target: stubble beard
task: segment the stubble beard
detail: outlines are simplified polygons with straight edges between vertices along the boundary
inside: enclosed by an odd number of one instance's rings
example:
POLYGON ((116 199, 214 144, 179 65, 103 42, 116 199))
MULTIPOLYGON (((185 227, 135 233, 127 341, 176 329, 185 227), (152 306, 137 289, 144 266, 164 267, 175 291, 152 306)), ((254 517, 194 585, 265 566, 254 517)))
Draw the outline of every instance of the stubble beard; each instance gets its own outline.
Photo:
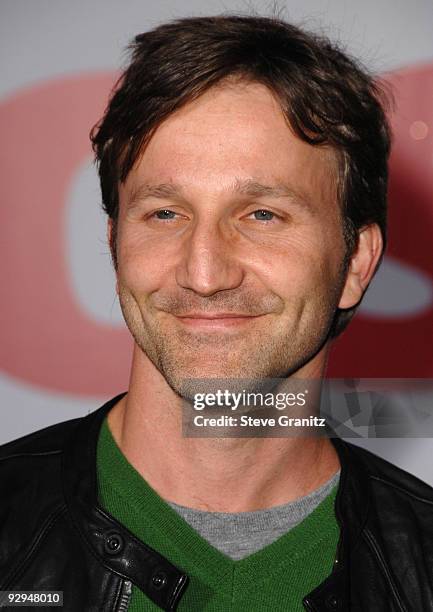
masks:
POLYGON ((222 381, 242 380, 243 388, 251 382, 251 389, 260 387, 260 381, 283 378, 293 375, 317 354, 327 340, 336 309, 341 287, 324 300, 315 316, 313 328, 305 326, 286 330, 268 324, 269 316, 263 317, 267 324, 233 335, 191 332, 168 322, 166 312, 163 317, 149 316, 148 312, 128 290, 119 285, 119 300, 125 321, 137 345, 160 372, 173 391, 182 398, 190 402, 197 391, 197 380, 209 379, 208 391, 212 392, 221 387, 222 381))

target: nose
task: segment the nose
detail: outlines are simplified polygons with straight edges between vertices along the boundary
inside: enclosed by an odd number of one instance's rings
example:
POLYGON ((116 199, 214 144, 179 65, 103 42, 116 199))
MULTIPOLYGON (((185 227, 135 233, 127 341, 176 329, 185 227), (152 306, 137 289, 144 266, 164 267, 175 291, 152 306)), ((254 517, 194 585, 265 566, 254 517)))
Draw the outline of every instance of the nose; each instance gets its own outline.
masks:
POLYGON ((209 296, 219 291, 237 288, 242 282, 244 275, 241 264, 236 256, 235 239, 229 228, 222 229, 217 223, 212 223, 207 219, 201 219, 195 226, 182 244, 182 255, 176 271, 176 281, 183 288, 192 290, 196 293, 203 296, 209 296))

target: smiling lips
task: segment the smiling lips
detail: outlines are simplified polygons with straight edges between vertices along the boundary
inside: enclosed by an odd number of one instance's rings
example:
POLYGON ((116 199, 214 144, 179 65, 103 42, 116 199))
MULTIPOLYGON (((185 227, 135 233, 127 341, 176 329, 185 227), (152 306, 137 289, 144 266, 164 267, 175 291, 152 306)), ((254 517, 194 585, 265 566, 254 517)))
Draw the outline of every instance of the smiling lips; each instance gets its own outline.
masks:
POLYGON ((175 317, 183 324, 189 327, 195 328, 216 329, 222 329, 236 327, 252 321, 264 315, 247 315, 236 313, 191 313, 187 315, 177 316, 175 317))

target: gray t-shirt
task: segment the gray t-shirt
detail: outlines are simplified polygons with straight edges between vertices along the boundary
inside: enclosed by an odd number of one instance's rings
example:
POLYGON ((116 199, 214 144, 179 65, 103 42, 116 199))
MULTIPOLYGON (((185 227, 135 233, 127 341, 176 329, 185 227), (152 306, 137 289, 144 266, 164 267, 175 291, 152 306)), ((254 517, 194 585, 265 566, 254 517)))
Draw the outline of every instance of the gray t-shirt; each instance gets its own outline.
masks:
POLYGON ((192 509, 169 502, 170 506, 206 540, 218 550, 234 560, 238 560, 246 557, 269 545, 298 524, 310 514, 327 496, 339 482, 340 472, 339 470, 330 480, 309 494, 286 504, 258 511, 230 513, 222 512, 214 512, 192 509))

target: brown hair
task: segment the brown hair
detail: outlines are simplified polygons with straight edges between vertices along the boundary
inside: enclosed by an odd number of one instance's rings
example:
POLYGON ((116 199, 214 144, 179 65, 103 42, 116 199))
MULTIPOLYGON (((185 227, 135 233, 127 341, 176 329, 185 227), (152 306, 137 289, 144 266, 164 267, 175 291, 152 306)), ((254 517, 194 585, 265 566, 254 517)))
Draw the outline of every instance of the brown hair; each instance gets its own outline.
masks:
MULTIPOLYGON (((233 16, 216 16, 183 19, 162 25, 153 30, 136 36, 130 47, 131 61, 117 83, 103 118, 92 130, 91 137, 99 170, 104 210, 114 222, 111 249, 115 268, 117 264, 115 248, 118 209, 118 181, 125 181, 132 167, 157 128, 169 115, 225 79, 237 77, 264 84, 275 94, 291 127, 300 138, 313 145, 330 145, 339 157, 338 196, 341 207, 345 240, 347 245, 346 266, 357 243, 358 230, 371 223, 377 223, 386 242, 387 161, 390 147, 390 133, 384 110, 386 99, 383 89, 363 67, 324 37, 308 32, 276 18, 233 16)), ((331 334, 335 336, 343 330, 354 314, 356 307, 345 310, 337 310, 331 334)))

